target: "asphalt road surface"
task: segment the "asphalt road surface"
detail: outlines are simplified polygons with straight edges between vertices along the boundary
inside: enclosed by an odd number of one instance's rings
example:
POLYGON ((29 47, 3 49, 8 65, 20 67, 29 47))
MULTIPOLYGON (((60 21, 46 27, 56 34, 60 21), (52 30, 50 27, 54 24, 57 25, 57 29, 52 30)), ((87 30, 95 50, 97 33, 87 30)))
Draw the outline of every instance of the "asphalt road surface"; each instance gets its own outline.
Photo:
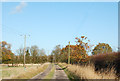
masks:
POLYGON ((69 81, 69 79, 64 71, 60 66, 56 65, 55 64, 55 69, 56 67, 55 72, 53 78, 54 79, 56 80, 54 81, 69 81))

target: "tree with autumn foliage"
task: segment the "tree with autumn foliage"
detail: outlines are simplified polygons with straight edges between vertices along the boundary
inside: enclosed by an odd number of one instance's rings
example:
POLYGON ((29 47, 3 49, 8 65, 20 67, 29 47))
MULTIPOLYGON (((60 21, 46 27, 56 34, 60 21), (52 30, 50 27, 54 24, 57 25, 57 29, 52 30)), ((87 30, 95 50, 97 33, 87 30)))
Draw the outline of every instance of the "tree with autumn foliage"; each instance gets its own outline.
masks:
POLYGON ((96 55, 104 53, 108 53, 112 52, 112 48, 108 45, 110 44, 100 43, 97 45, 96 45, 92 52, 93 55, 96 55))
MULTIPOLYGON (((77 40, 76 43, 76 45, 70 45, 70 55, 71 63, 80 63, 87 62, 87 58, 88 58, 87 52, 90 47, 88 44, 88 42, 89 42, 91 41, 87 40, 87 37, 83 36, 81 36, 81 38, 76 37, 75 39, 77 40)), ((61 57, 64 57, 61 59, 63 63, 63 60, 65 63, 68 59, 68 53, 69 45, 66 46, 66 47, 61 50, 61 57)))
POLYGON ((1 50, 2 54, 2 63, 12 63, 13 65, 14 55, 11 50, 11 45, 6 42, 7 41, 3 41, 1 42, 0 43, 0 47, 2 51, 1 50))

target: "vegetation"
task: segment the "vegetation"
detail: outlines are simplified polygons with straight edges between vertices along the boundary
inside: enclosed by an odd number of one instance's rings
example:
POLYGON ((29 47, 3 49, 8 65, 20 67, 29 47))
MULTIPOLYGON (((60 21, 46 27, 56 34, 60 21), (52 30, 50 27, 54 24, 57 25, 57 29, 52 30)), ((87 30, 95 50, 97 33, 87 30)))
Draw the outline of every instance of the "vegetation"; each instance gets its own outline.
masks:
MULTIPOLYGON (((70 55, 71 53, 70 60, 71 58, 71 63, 76 63, 85 62, 85 58, 89 57, 88 56, 86 53, 85 49, 82 47, 78 45, 70 45, 70 51, 71 49, 70 55)), ((61 60, 63 62, 67 62, 68 60, 67 56, 68 58, 68 50, 69 46, 67 45, 66 47, 62 49, 60 57, 62 57, 61 60), (66 57, 66 58, 65 59, 65 57, 66 57)))
POLYGON ((69 64, 69 65, 65 63, 59 63, 59 65, 63 68, 67 66, 67 68, 65 70, 66 73, 70 79, 75 81, 78 80, 79 81, 81 79, 85 81, 89 81, 90 80, 91 81, 91 79, 115 79, 116 77, 115 73, 114 75, 114 70, 111 70, 108 74, 104 73, 99 73, 98 71, 98 73, 94 71, 94 66, 88 65, 90 66, 85 66, 73 65, 69 64))
POLYGON ((50 56, 49 57, 49 61, 52 62, 56 62, 54 63, 59 62, 60 62, 60 56, 61 50, 60 45, 59 45, 55 46, 55 47, 50 56))
MULTIPOLYGON (((120 53, 118 52, 113 52, 111 47, 110 46, 110 45, 104 43, 100 43, 96 46, 95 46, 93 50, 92 49, 93 45, 91 45, 89 44, 90 40, 86 39, 88 38, 84 36, 81 36, 81 38, 74 38, 78 41, 76 41, 76 45, 70 45, 70 63, 73 64, 77 64, 73 66, 75 67, 70 69, 76 71, 74 72, 80 74, 80 71, 78 70, 81 70, 81 72, 82 73, 84 74, 84 72, 82 70, 87 70, 89 68, 93 68, 88 70, 91 70, 91 74, 92 73, 99 73, 95 75, 93 74, 93 75, 100 79, 102 78, 97 76, 101 74, 103 75, 104 73, 105 77, 103 78, 109 78, 111 77, 106 77, 107 76, 106 73, 110 74, 110 76, 115 78, 120 77, 120 69, 119 71, 120 63, 120 53), (87 54, 89 53, 87 52, 91 52, 92 54, 91 56, 87 54), (83 68, 81 69, 76 70, 75 68, 78 68, 76 67, 83 68), (92 50, 92 52, 90 51, 92 50), (112 74, 111 72, 112 70, 112 74), (112 76, 113 75, 115 76, 112 76)), ((62 48, 60 53, 57 59, 59 59, 59 62, 68 63, 68 57, 69 45, 67 45, 63 48, 62 48)), ((78 76, 73 73, 68 72, 68 67, 67 69, 63 69, 69 74, 67 75, 77 78, 78 76)), ((53 53, 50 57, 50 58, 54 59, 55 58, 51 58, 55 56, 53 53)), ((81 78, 79 74, 79 79, 81 78)), ((91 77, 91 79, 95 79, 93 78, 91 77)), ((87 74, 87 73, 85 74, 86 76, 87 74)), ((56 51, 55 49, 54 51, 56 51)), ((67 66, 69 66, 68 64, 67 66)), ((71 65, 70 67, 72 67, 71 65)))
MULTIPOLYGON (((90 41, 86 38, 88 37, 82 36, 80 37, 82 38, 76 38, 78 37, 74 38, 78 41, 76 41, 76 45, 70 45, 70 55, 71 63, 82 63, 87 62, 88 55, 87 52, 88 52, 90 47, 88 43, 90 41)), ((53 50, 51 55, 48 57, 50 57, 50 61, 53 60, 55 60, 55 62, 66 62, 67 64, 68 59, 68 55, 69 45, 68 45, 64 48, 60 49, 60 45, 57 45, 55 48, 55 50, 53 50)))
POLYGON ((4 41, 0 42, 0 48, 2 53, 2 57, 1 55, 0 59, 2 59, 2 63, 13 63, 14 55, 11 50, 11 45, 4 41))
POLYGON ((95 71, 102 71, 100 70, 105 71, 107 68, 108 70, 109 71, 114 68, 115 71, 118 76, 120 76, 120 68, 119 70, 120 64, 120 52, 117 53, 115 52, 111 53, 108 53, 96 55, 91 56, 90 59, 90 61, 93 65, 94 63, 95 69, 95 71))
MULTIPOLYGON (((2 52, 2 56, 0 58, 2 61, 2 63, 6 64, 10 64, 10 63, 14 64, 18 64, 23 63, 24 59, 24 49, 20 48, 16 51, 18 53, 16 54, 12 53, 11 49, 11 45, 4 41, 2 41, 1 43, 0 41, 0 46, 1 50, 0 51, 2 52)), ((43 63, 47 62, 47 57, 45 53, 44 49, 40 49, 36 46, 31 46, 31 48, 29 47, 27 47, 26 51, 25 49, 26 62, 27 64, 31 63, 35 63, 33 64, 38 63, 43 63)))
MULTIPOLYGON (((26 62, 27 64, 32 63, 36 64, 37 63, 43 63, 47 62, 47 57, 45 53, 44 49, 40 49, 35 45, 33 46, 30 47, 32 48, 28 47, 27 46, 26 53, 26 62)), ((21 48, 17 50, 17 54, 19 54, 15 56, 15 60, 16 58, 15 62, 18 63, 23 63, 24 53, 23 54, 24 49, 21 48)))
POLYGON ((5 79, 10 79, 17 76, 22 75, 20 74, 25 73, 32 70, 33 69, 37 69, 38 67, 42 67, 44 65, 37 65, 39 64, 35 65, 30 64, 28 65, 27 63, 26 68, 22 67, 22 65, 21 65, 18 67, 11 67, 5 66, 7 65, 2 66, 2 78, 5 79))
MULTIPOLYGON (((68 57, 70 57, 70 64, 74 64, 72 65, 62 64, 58 64, 62 67, 64 65, 69 67, 65 68, 65 72, 71 77, 77 77, 85 79, 97 79, 106 78, 104 79, 111 78, 109 79, 117 77, 113 74, 116 74, 119 78, 120 76, 120 69, 119 71, 120 63, 120 52, 113 52, 112 49, 109 44, 104 43, 100 43, 94 47, 93 51, 92 49, 93 45, 90 45, 90 40, 88 40, 88 38, 84 36, 79 37, 81 38, 76 37, 76 44, 74 45, 67 45, 64 47, 62 49, 60 45, 55 46, 55 47, 51 53, 51 55, 47 56, 44 49, 39 49, 36 45, 29 47, 28 46, 26 50, 25 48, 26 63, 28 64, 32 63, 35 64, 44 63, 48 61, 49 62, 59 63, 61 62, 68 63, 68 57), (92 73, 92 77, 87 73, 92 73), (70 56, 68 56, 69 50, 70 52, 70 56), (88 55, 88 53, 90 53, 93 55, 88 55), (109 75, 105 74, 107 73, 111 74, 109 75), (100 76, 103 75, 105 76, 100 76), (98 73, 99 72, 101 73, 98 73)), ((23 63, 24 57, 24 49, 20 48, 17 51, 17 55, 13 54, 11 51, 11 45, 4 41, 3 40, 0 44, 1 44, 0 48, 3 50, 0 50, 2 53, 2 59, 3 63, 9 63, 16 64, 23 63)), ((50 75, 50 78, 53 73, 53 69, 50 75)))
POLYGON ((30 79, 41 72, 42 72, 47 68, 49 64, 44 64, 43 66, 39 66, 30 68, 27 70, 22 72, 18 75, 16 77, 16 75, 11 78, 14 79, 30 79))
POLYGON ((103 43, 99 43, 93 50, 92 54, 95 55, 103 53, 111 53, 112 52, 112 48, 107 44, 103 43))

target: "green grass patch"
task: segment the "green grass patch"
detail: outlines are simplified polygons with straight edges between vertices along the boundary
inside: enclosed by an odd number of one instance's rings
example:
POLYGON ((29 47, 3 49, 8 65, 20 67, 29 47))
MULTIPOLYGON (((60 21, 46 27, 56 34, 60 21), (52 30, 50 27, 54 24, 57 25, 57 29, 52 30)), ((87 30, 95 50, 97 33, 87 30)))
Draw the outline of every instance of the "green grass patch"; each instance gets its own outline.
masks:
POLYGON ((47 77, 46 75, 44 79, 48 79, 46 80, 48 81, 53 78, 55 70, 55 67, 54 64, 51 70, 48 74, 47 77))

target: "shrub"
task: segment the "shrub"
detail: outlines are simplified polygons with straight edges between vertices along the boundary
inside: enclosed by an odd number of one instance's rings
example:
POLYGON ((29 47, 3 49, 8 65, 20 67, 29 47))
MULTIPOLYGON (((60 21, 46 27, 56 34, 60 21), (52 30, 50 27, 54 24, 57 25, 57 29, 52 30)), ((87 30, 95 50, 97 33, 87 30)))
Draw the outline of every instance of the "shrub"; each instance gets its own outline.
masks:
POLYGON ((108 69, 109 67, 109 70, 108 71, 112 69, 113 68, 115 68, 116 72, 117 75, 120 76, 119 73, 120 75, 120 68, 119 70, 120 64, 120 52, 111 52, 113 53, 108 53, 96 55, 91 56, 90 59, 90 63, 93 63, 95 67, 95 71, 104 70, 108 69))

